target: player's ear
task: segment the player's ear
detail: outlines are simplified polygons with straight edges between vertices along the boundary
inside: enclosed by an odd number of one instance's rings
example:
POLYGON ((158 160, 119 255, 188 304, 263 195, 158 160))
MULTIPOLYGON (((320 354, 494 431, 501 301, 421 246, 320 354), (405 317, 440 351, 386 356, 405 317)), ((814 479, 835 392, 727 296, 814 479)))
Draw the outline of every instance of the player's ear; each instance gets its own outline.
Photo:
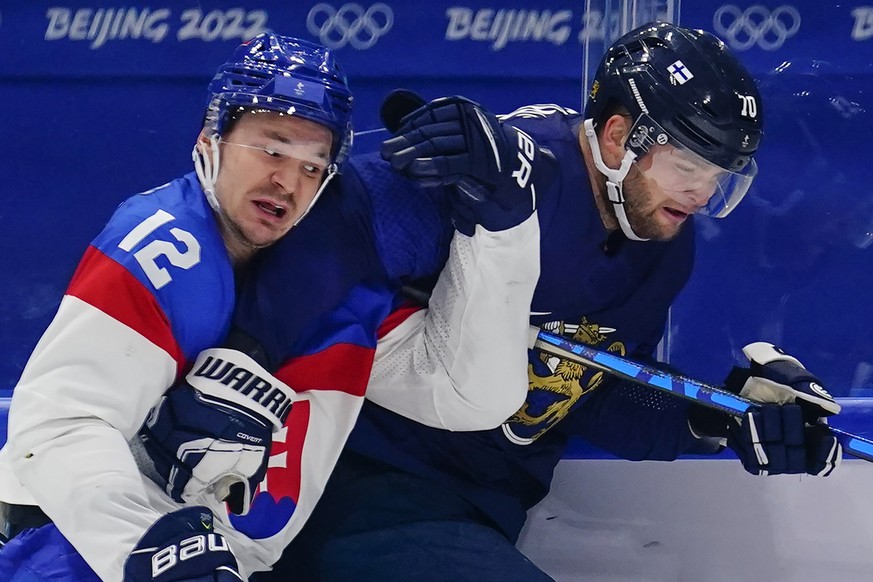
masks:
POLYGON ((599 134, 600 147, 602 156, 607 166, 611 168, 617 168, 624 156, 625 150, 624 145, 630 130, 630 118, 626 116, 618 114, 614 114, 607 119, 603 125, 603 131, 599 134))
POLYGON ((200 152, 208 152, 211 150, 211 146, 209 136, 206 129, 204 127, 199 134, 196 141, 197 146, 200 152))

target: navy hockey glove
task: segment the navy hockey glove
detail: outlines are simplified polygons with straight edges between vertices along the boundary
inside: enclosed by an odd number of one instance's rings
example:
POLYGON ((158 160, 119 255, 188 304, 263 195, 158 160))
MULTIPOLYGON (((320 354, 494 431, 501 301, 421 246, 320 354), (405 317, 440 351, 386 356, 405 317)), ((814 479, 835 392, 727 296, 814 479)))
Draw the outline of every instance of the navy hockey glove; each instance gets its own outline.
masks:
POLYGON ((730 418, 727 433, 727 445, 734 451, 746 470, 753 475, 766 475, 807 473, 818 476, 828 476, 839 466, 842 455, 841 446, 826 424, 809 424, 804 421, 804 413, 801 406, 796 404, 771 404, 762 404, 758 410, 747 412, 743 418, 730 418))
POLYGON ((695 434, 725 438, 723 442, 735 452, 747 471, 756 475, 768 475, 786 473, 808 473, 819 476, 828 476, 839 465, 842 455, 841 446, 826 424, 826 417, 838 413, 841 408, 821 385, 820 381, 797 360, 773 345, 765 342, 756 342, 745 347, 743 351, 750 361, 750 368, 733 368, 725 382, 725 389, 761 404, 758 410, 748 412, 742 419, 728 417, 719 413, 696 408, 689 414, 689 422, 695 434))
MULTIPOLYGON (((476 223, 491 231, 500 231, 516 226, 528 218, 536 208, 536 181, 534 176, 541 153, 534 140, 524 132, 506 124, 501 124, 495 116, 476 103, 462 97, 455 96, 432 101, 400 119, 396 136, 385 141, 380 154, 394 169, 425 186, 455 186, 458 195, 454 202, 456 228, 471 236, 476 223)), ((388 97, 401 101, 401 106, 393 108, 383 104, 382 119, 389 124, 396 124, 397 110, 415 105, 416 101, 405 91, 400 97, 388 97)))
POLYGON ((124 570, 124 582, 239 582, 244 580, 239 571, 237 562, 224 537, 213 529, 213 515, 207 508, 196 506, 175 511, 160 518, 142 537, 126 560, 124 570))
POLYGON ((238 514, 247 514, 256 488, 265 476, 273 432, 282 428, 296 396, 292 390, 265 370, 246 354, 225 347, 202 351, 185 381, 172 388, 153 409, 138 435, 151 466, 140 467, 176 501, 185 502, 210 493, 220 500, 226 500, 231 511, 238 514))

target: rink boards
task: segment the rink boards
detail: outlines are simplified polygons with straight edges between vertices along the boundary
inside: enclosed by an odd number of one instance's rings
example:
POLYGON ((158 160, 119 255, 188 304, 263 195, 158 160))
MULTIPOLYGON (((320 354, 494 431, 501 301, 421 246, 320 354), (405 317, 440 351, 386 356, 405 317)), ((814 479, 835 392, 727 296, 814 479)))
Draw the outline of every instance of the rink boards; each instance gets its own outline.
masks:
POLYGON ((865 582, 873 580, 873 499, 870 494, 873 464, 857 460, 848 461, 832 476, 824 480, 808 476, 756 477, 745 473, 736 459, 717 460, 685 459, 671 463, 639 462, 599 459, 566 459, 559 463, 550 495, 530 512, 519 546, 534 562, 560 582, 734 582, 739 581, 808 582, 835 580, 842 582, 865 582))

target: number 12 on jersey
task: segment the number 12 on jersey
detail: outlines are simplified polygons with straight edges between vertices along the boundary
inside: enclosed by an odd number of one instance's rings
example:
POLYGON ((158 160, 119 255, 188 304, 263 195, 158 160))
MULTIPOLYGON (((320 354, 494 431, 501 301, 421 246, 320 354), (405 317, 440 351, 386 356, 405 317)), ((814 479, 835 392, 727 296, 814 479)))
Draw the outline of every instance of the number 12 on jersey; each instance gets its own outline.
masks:
MULTIPOLYGON (((173 280, 167 268, 157 265, 156 258, 163 256, 172 266, 187 270, 200 262, 201 248, 198 242, 190 232, 177 228, 171 228, 169 232, 180 243, 186 248, 182 250, 172 242, 161 240, 153 240, 134 253, 134 257, 156 290, 161 288, 173 280)), ((118 247, 128 253, 139 243, 156 229, 174 220, 174 216, 163 210, 159 210, 139 224, 119 243, 118 247)))

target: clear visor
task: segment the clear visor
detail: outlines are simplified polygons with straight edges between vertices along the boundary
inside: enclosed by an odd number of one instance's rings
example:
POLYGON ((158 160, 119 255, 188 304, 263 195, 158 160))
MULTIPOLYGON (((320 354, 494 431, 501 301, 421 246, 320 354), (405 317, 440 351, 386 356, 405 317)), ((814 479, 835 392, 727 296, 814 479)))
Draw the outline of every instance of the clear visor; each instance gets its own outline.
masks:
MULTIPOLYGON (((300 139, 300 137, 283 135, 278 132, 272 135, 244 140, 237 138, 228 141, 221 138, 220 143, 260 150, 276 161, 284 159, 295 160, 315 167, 319 171, 324 171, 331 163, 331 150, 333 142, 326 144, 320 141, 300 139)), ((213 132, 218 132, 218 115, 222 108, 232 109, 239 107, 245 108, 245 114, 264 114, 284 116, 299 115, 300 105, 278 97, 267 97, 242 93, 224 93, 217 95, 209 108, 206 122, 213 132)))
POLYGON ((741 172, 734 172, 711 163, 673 139, 660 125, 644 114, 638 118, 631 131, 626 147, 637 154, 634 164, 649 181, 653 182, 686 213, 697 213, 718 218, 726 217, 739 203, 747 192, 757 172, 756 162, 752 159, 741 172))
POLYGON ((287 164, 297 167, 302 165, 307 172, 322 173, 327 169, 330 163, 329 152, 325 150, 324 142, 312 141, 288 140, 281 138, 262 137, 244 141, 233 140, 229 141, 221 139, 219 143, 230 146, 245 148, 260 153, 265 163, 278 164, 287 164))

